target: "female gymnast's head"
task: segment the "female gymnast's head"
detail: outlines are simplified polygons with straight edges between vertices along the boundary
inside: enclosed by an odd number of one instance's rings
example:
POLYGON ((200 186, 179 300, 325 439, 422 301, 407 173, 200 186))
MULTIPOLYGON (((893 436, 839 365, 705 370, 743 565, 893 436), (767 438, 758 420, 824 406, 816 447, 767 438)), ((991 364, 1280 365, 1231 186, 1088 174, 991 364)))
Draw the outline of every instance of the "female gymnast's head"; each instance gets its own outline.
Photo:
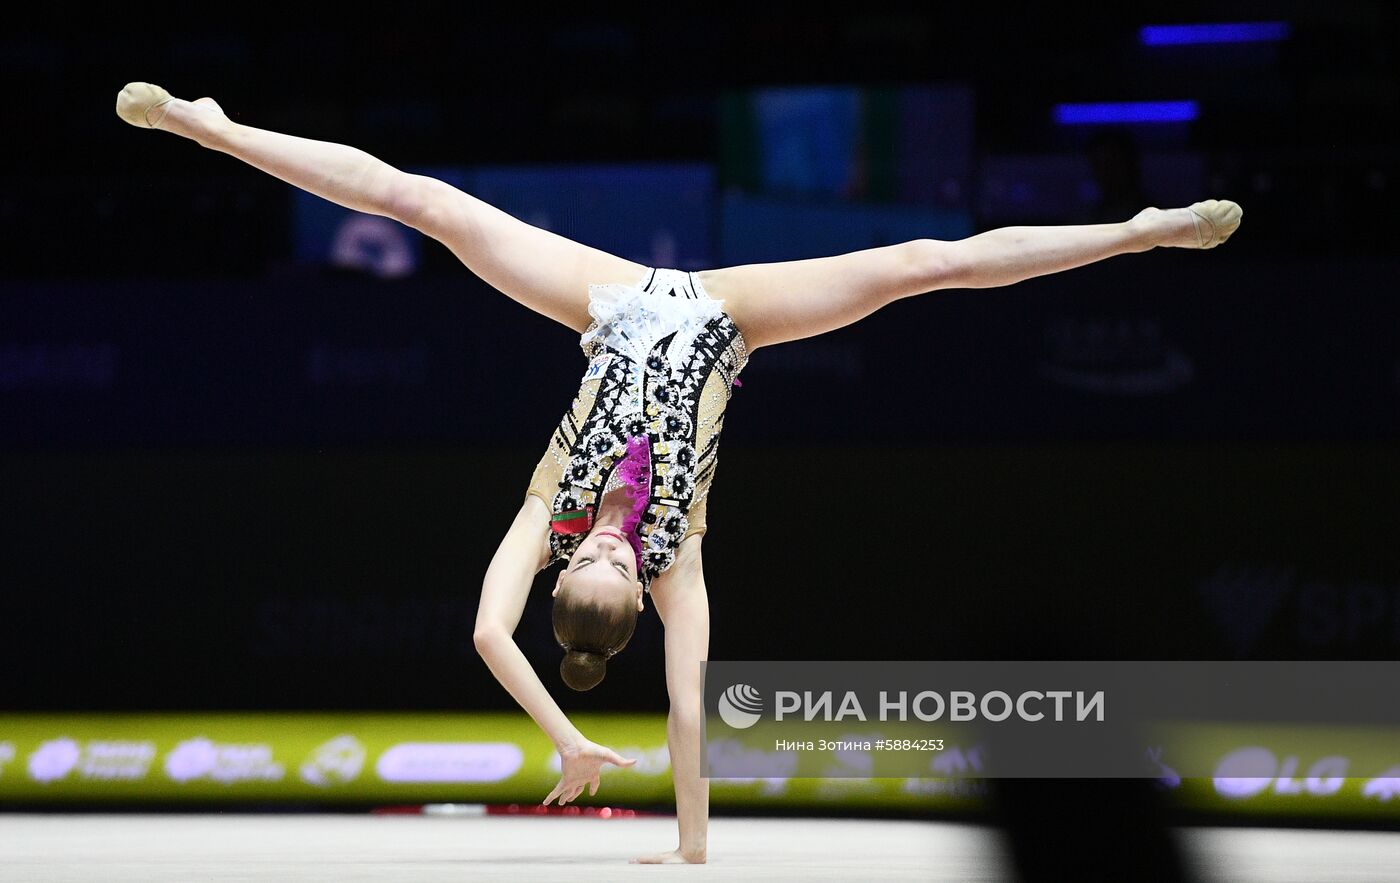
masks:
POLYGON ((634 632, 638 612, 642 610, 642 584, 638 578, 634 551, 617 527, 600 524, 588 535, 560 573, 554 589, 553 625, 556 639, 566 652, 560 666, 561 677, 575 691, 586 691, 599 684, 605 675, 608 659, 624 648, 634 632))

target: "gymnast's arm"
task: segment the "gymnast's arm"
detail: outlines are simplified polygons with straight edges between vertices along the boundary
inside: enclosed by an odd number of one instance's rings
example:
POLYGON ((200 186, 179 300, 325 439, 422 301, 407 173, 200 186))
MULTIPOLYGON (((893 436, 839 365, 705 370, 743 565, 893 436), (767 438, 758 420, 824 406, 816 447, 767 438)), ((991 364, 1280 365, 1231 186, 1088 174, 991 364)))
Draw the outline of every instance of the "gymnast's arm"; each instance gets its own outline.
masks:
POLYGON ((608 762, 624 768, 634 765, 637 760, 624 758, 611 749, 586 739, 556 704, 513 639, 536 573, 548 564, 550 553, 547 538, 549 513, 540 498, 528 495, 492 560, 485 577, 474 632, 474 644, 493 674, 552 740, 561 757, 561 779, 544 801, 545 805, 558 797, 561 806, 578 797, 586 786, 595 795, 599 786, 601 766, 608 762))
POLYGON ((495 677, 548 735, 559 749, 586 741, 549 694, 513 638, 536 574, 547 565, 550 555, 547 536, 549 515, 544 502, 529 494, 493 557, 484 578, 474 631, 474 645, 495 677))
POLYGON ((679 842, 677 850, 636 859, 641 863, 702 863, 706 862, 709 794, 709 781, 700 777, 700 741, 702 720, 701 663, 708 658, 709 613, 700 555, 701 533, 684 540, 671 566, 652 582, 650 593, 665 630, 666 678, 670 704, 667 726, 668 742, 676 798, 679 842))

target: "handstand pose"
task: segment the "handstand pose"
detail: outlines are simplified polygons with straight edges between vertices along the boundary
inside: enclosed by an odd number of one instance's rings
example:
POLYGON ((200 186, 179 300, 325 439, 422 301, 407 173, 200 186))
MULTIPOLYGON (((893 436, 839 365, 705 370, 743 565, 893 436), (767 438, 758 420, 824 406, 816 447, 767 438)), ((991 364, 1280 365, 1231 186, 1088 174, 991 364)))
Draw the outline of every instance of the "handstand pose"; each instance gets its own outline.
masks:
POLYGON ((544 802, 569 803, 584 791, 596 794, 603 764, 629 766, 636 762, 585 738, 554 701, 512 638, 536 574, 556 561, 566 561, 553 588, 555 636, 564 650, 561 675, 572 689, 588 690, 604 678, 607 659, 625 647, 649 593, 664 625, 669 716, 667 729, 679 824, 678 848, 636 860, 647 864, 706 861, 709 783, 700 777, 701 663, 708 656, 709 618, 701 555, 706 503, 726 403, 750 354, 759 348, 839 329, 899 299, 941 289, 996 287, 1155 247, 1213 248, 1227 239, 1240 224, 1241 208, 1231 201, 1208 200, 1176 209, 1147 208, 1120 224, 1003 227, 956 241, 921 239, 822 258, 689 272, 644 266, 529 225, 439 180, 401 171, 358 149, 233 123, 211 97, 187 102, 152 84, 135 82, 118 93, 116 113, 132 125, 171 132, 228 154, 340 206, 397 220, 445 244, 477 277, 524 305, 579 332, 590 366, 485 574, 474 633, 475 645, 495 677, 551 738, 561 757, 562 776, 544 802))

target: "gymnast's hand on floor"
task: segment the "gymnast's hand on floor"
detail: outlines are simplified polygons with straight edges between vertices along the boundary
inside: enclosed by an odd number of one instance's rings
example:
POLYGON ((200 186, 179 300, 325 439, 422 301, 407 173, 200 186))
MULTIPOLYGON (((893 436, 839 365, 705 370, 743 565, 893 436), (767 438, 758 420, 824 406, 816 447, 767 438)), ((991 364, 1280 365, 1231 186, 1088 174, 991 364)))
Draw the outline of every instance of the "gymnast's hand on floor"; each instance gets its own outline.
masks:
POLYGON ((654 855, 640 857, 632 860, 628 863, 638 863, 647 864, 658 863, 662 864, 683 863, 706 863, 706 856, 702 853, 687 853, 679 849, 668 852, 654 855))
POLYGON ((624 768, 636 764, 636 758, 624 758, 610 748, 585 740, 577 745, 560 749, 562 774, 559 782, 542 803, 546 806, 558 796, 560 807, 579 797, 585 786, 589 786, 589 796, 596 795, 599 786, 601 768, 604 763, 611 763, 624 768))

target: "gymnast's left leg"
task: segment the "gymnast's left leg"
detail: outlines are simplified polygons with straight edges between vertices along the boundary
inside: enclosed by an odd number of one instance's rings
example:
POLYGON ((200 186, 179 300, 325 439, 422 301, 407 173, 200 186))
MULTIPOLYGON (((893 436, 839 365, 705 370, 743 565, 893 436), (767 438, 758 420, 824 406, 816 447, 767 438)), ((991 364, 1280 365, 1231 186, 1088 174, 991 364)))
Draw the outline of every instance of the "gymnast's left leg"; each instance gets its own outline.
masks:
POLYGON ((1239 225, 1243 212, 1235 202, 1209 199, 1186 208, 1163 210, 1148 207, 1128 221, 1113 224, 1001 227, 958 241, 923 239, 824 258, 737 266, 695 273, 710 297, 725 300, 725 309, 742 333, 749 349, 817 335, 850 324, 895 300, 939 289, 996 287, 1097 262, 1116 255, 1147 251, 1156 247, 1212 248, 1226 240, 1239 225))
POLYGON ((117 96, 116 111, 123 120, 142 128, 157 128, 193 140, 201 146, 228 154, 301 189, 352 210, 393 219, 443 243, 480 279, 518 302, 581 333, 590 325, 589 284, 637 283, 649 268, 526 223, 438 179, 405 172, 352 145, 303 137, 232 122, 211 97, 191 102, 171 96, 164 88, 140 81, 128 84, 117 96))

